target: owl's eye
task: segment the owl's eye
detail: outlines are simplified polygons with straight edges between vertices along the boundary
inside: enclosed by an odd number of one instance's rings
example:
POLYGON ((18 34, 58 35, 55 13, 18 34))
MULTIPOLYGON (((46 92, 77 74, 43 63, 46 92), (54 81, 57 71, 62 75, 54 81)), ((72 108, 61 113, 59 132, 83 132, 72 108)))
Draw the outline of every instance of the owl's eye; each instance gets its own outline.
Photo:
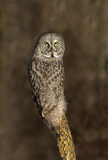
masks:
POLYGON ((55 48, 58 44, 56 41, 54 44, 55 48))
POLYGON ((45 42, 45 46, 49 47, 49 43, 47 42, 45 42))

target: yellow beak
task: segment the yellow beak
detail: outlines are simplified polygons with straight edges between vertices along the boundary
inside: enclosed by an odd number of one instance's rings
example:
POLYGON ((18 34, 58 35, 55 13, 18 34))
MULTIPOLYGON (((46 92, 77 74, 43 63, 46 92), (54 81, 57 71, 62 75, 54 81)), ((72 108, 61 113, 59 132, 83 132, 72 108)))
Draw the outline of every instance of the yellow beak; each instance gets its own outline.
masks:
POLYGON ((52 54, 53 53, 53 49, 51 49, 52 54))

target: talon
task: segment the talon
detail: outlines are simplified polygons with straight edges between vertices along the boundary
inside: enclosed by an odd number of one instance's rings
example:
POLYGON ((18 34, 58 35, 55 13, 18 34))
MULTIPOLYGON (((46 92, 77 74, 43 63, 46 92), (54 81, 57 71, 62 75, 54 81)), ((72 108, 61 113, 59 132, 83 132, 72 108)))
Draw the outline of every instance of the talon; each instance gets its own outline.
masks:
POLYGON ((43 112, 42 113, 42 117, 45 118, 45 116, 43 112))

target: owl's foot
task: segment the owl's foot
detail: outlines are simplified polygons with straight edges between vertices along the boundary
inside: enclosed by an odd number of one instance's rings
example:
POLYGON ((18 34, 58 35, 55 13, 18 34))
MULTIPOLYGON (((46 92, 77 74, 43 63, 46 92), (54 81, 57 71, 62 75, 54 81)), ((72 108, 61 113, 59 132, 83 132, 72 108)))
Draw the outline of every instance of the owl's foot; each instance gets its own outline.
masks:
POLYGON ((44 118, 48 115, 46 114, 50 114, 56 107, 57 106, 54 106, 48 110, 47 109, 43 109, 41 113, 42 118, 44 118))
POLYGON ((45 116, 42 110, 41 116, 42 114, 42 118, 45 118, 45 116))

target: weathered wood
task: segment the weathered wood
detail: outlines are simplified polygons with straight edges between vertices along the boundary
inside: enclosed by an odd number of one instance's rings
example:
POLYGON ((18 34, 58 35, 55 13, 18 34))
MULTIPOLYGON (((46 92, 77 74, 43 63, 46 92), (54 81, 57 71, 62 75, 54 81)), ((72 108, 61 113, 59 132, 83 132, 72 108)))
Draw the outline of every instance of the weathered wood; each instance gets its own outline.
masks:
POLYGON ((65 115, 63 115, 60 125, 60 127, 57 131, 57 141, 60 154, 63 160, 76 160, 76 156, 75 151, 74 144, 71 133, 67 119, 65 115))

